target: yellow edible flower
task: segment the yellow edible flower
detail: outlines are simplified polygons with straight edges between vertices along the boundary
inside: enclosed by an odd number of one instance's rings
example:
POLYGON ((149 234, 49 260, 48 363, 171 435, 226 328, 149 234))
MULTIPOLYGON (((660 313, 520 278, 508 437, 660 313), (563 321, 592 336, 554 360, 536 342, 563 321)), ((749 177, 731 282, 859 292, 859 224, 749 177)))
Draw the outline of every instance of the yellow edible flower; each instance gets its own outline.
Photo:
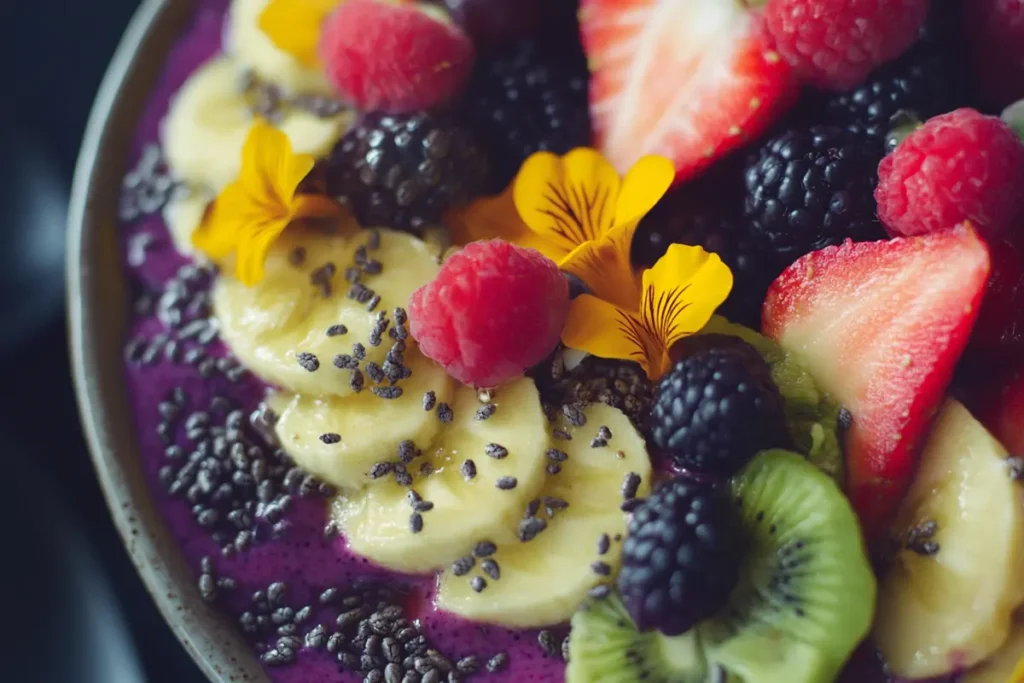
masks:
POLYGON ((218 264, 234 255, 236 276, 244 285, 251 286, 259 282, 264 274, 264 265, 271 246, 289 225, 302 220, 337 218, 344 214, 341 204, 324 195, 298 192, 315 167, 315 156, 295 153, 287 136, 264 121, 258 119, 250 129, 242 154, 242 166, 239 178, 224 188, 192 237, 193 245, 218 264))
POLYGON ((655 266, 643 273, 640 296, 635 307, 621 306, 585 293, 573 300, 561 339, 568 347, 582 350, 598 357, 631 360, 639 363, 651 381, 659 380, 670 368, 672 363, 670 352, 675 343, 703 328, 731 291, 733 280, 731 271, 716 255, 694 246, 672 245, 655 266))
POLYGON ((292 55, 303 65, 312 69, 318 68, 322 65, 319 53, 319 45, 322 26, 333 11, 343 0, 270 0, 260 17, 259 27, 278 48, 292 55))

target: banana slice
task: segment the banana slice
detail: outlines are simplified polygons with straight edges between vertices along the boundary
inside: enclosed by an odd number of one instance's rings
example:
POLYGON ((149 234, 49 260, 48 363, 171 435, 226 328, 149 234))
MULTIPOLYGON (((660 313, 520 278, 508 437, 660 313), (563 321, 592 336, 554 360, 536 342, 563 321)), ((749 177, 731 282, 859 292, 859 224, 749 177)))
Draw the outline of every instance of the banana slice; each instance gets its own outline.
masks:
MULTIPOLYGON (((497 543, 514 537, 517 521, 528 501, 536 497, 544 483, 549 424, 532 380, 525 378, 501 388, 492 402, 498 409, 485 421, 475 417, 481 406, 476 391, 468 387, 457 388, 452 406, 454 420, 441 434, 437 442, 407 466, 415 476, 411 489, 433 508, 419 513, 423 528, 415 533, 410 488, 399 485, 391 476, 350 497, 338 497, 334 506, 334 518, 353 551, 393 570, 416 573, 439 569, 467 553, 479 541, 489 540, 497 543), (424 476, 419 470, 426 462, 433 472, 424 476), (475 476, 468 476, 466 461, 472 461, 475 476), (497 444, 508 454, 494 451, 497 444)), ((396 459, 383 452, 381 459, 396 459)))
POLYGON ((539 517, 546 520, 546 528, 530 540, 500 545, 491 559, 498 567, 500 578, 495 580, 479 558, 471 573, 456 576, 454 567, 445 571, 440 578, 437 605, 443 609, 473 620, 525 628, 552 624, 568 620, 594 586, 612 581, 621 561, 621 543, 614 541, 626 532, 627 514, 620 510, 624 481, 631 472, 641 477, 637 496, 645 496, 650 489, 651 468, 644 441, 622 412, 603 404, 594 404, 585 409, 586 425, 577 428, 562 420, 558 427, 572 435, 572 441, 557 440, 554 445, 568 454, 560 473, 550 476, 541 493, 539 517), (613 434, 605 446, 591 446, 602 425, 613 434), (604 555, 598 552, 606 535, 611 542, 604 555), (479 576, 487 585, 479 593, 473 586, 479 576), (556 506, 568 504, 563 510, 552 506, 553 516, 545 509, 553 500, 556 506))
POLYGON ((962 675, 962 683, 1024 683, 1024 619, 1018 618, 1013 625, 1010 635, 1004 645, 990 657, 962 675))
POLYGON ((1012 612, 1024 596, 1024 504, 1021 489, 1009 476, 1005 449, 981 426, 959 402, 948 400, 937 418, 924 450, 914 483, 898 514, 896 528, 903 540, 916 528, 918 538, 911 545, 919 550, 901 549, 880 588, 874 636, 890 668, 900 678, 934 678, 975 664, 997 650, 1006 641, 1012 612))
POLYGON ((221 335, 237 357, 259 377, 291 393, 348 396, 354 393, 350 380, 353 370, 334 368, 333 359, 340 354, 353 354, 353 344, 361 344, 365 350, 364 363, 372 361, 382 366, 393 341, 385 334, 379 346, 372 345, 371 335, 379 311, 391 316, 394 307, 406 307, 414 290, 433 279, 440 268, 432 252, 421 240, 405 233, 380 229, 379 248, 367 251, 368 258, 378 260, 382 267, 380 275, 363 275, 361 282, 381 298, 373 312, 367 304, 348 297, 349 286, 344 277, 345 269, 354 265, 356 249, 368 243, 371 232, 347 226, 347 235, 290 230, 272 247, 261 283, 248 288, 232 277, 220 276, 213 292, 214 308, 220 323, 221 335), (311 280, 327 264, 333 264, 335 269, 329 297, 311 280), (300 363, 300 354, 312 354, 317 369, 310 371, 310 362, 300 363), (346 333, 332 336, 326 332, 334 326, 344 325, 346 333), (297 266, 292 259, 300 248, 306 256, 297 266))
MULTIPOLYGON (((238 177, 241 165, 241 152, 253 120, 253 116, 245 94, 239 89, 242 69, 238 61, 219 55, 195 71, 174 98, 162 129, 162 142, 169 167, 176 176, 192 184, 203 186, 216 193, 238 177)), ((352 120, 352 113, 343 113, 329 119, 320 119, 307 112, 292 108, 285 110, 280 127, 289 137, 296 152, 325 156, 342 136, 352 120)))
POLYGON ((406 353, 405 366, 413 371, 409 378, 400 382, 403 393, 398 399, 384 400, 367 390, 350 397, 318 397, 306 395, 279 394, 270 398, 270 405, 279 416, 275 431, 283 448, 300 466, 340 489, 349 490, 361 488, 371 481, 367 475, 375 463, 396 456, 402 443, 410 441, 423 450, 433 443, 442 426, 436 412, 424 410, 423 398, 427 391, 433 391, 436 402, 449 402, 453 382, 443 369, 414 350, 406 353))
POLYGON ((227 30, 227 48, 244 66, 249 68, 263 80, 275 84, 287 93, 330 94, 332 91, 321 69, 311 69, 304 66, 288 53, 278 48, 262 30, 259 25, 260 17, 270 0, 234 0, 231 5, 227 30))
POLYGON ((213 193, 203 187, 193 186, 184 186, 181 190, 177 191, 164 208, 163 213, 164 220, 176 249, 182 255, 191 256, 195 255, 195 250, 192 244, 192 235, 199 226, 207 210, 214 198, 213 193))

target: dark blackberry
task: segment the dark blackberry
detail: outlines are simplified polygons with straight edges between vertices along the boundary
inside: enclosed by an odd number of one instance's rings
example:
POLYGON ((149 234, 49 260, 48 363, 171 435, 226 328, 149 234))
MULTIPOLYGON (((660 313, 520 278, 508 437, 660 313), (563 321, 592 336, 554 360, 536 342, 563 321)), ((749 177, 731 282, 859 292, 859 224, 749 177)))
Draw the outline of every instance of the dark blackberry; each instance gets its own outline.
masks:
POLYGON ((347 198, 358 220, 365 226, 384 226, 416 232, 439 221, 449 208, 469 201, 484 190, 488 168, 485 156, 477 146, 471 133, 448 119, 431 114, 391 115, 372 113, 363 116, 346 134, 332 152, 328 165, 328 185, 330 193, 347 198))
POLYGON ((922 121, 935 115, 951 111, 966 103, 963 66, 952 51, 943 44, 930 39, 923 39, 900 58, 878 69, 870 75, 867 81, 854 90, 836 95, 825 102, 823 119, 826 123, 848 128, 861 139, 882 148, 895 116, 902 111, 922 121))
POLYGON ((872 145, 866 145, 851 132, 835 126, 816 126, 809 128, 793 128, 769 139, 748 162, 744 177, 746 188, 744 211, 751 233, 760 246, 774 253, 788 265, 804 254, 851 239, 858 241, 880 239, 885 237, 877 217, 874 196, 881 150, 872 145))
POLYGON ((652 440, 671 456, 675 464, 691 472, 728 477, 740 469, 759 451, 786 445, 782 395, 772 380, 770 367, 752 346, 729 337, 717 339, 697 335, 688 350, 685 341, 680 349, 685 356, 659 383, 651 416, 652 440))
POLYGON ((486 146, 492 166, 492 190, 503 189, 514 178, 523 162, 533 153, 543 150, 563 154, 576 147, 589 145, 591 138, 588 104, 589 73, 581 50, 568 54, 555 54, 540 48, 535 41, 523 43, 514 51, 479 60, 465 95, 465 117, 476 135, 486 146))
POLYGON ((738 514, 724 490, 710 487, 679 477, 665 483, 634 511, 623 546, 622 565, 617 581, 618 590, 628 611, 641 631, 656 629, 671 636, 680 634, 712 615, 725 604, 738 579, 742 550, 742 537, 738 514))
POLYGON ((745 229, 735 202, 708 202, 706 194, 685 188, 666 197, 643 219, 635 237, 632 249, 634 263, 638 266, 652 266, 673 243, 697 245, 720 256, 733 272, 734 282, 732 292, 718 312, 730 320, 756 329, 760 327, 761 309, 769 286, 787 265, 753 239, 745 229))

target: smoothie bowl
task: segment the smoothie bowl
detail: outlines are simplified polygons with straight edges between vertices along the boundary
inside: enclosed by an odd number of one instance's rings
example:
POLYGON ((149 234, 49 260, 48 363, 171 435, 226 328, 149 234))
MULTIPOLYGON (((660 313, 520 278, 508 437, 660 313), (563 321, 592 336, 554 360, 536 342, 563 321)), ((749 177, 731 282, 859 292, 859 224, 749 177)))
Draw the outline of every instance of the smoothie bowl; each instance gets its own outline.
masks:
POLYGON ((1024 78, 968 78, 1020 58, 1020 3, 979 2, 966 17, 957 3, 772 0, 757 8, 728 0, 558 1, 212 0, 196 3, 146 2, 124 40, 99 97, 78 169, 71 227, 71 327, 79 395, 97 469, 126 544, 163 614, 212 680, 296 683, 587 682, 873 683, 921 679, 986 683, 1017 681, 1024 631, 1013 616, 1024 599, 1024 460, 1024 380, 1013 363, 1024 351, 1024 150, 1012 101, 1024 95, 1024 78))

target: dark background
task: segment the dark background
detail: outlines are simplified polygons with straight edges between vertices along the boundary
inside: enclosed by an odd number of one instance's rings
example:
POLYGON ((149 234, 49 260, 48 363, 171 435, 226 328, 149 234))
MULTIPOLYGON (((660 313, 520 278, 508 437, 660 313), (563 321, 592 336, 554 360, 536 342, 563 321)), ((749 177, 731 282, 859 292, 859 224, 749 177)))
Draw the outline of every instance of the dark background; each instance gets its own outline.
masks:
POLYGON ((6 621, 0 641, 0 680, 8 683, 199 683, 205 680, 163 622, 132 567, 109 518, 82 437, 70 378, 64 308, 64 216, 75 160, 92 101, 109 60, 139 0, 74 1, 0 0, 0 47, 15 89, 0 91, 0 378, 0 509, 5 519, 0 577, 6 621))

